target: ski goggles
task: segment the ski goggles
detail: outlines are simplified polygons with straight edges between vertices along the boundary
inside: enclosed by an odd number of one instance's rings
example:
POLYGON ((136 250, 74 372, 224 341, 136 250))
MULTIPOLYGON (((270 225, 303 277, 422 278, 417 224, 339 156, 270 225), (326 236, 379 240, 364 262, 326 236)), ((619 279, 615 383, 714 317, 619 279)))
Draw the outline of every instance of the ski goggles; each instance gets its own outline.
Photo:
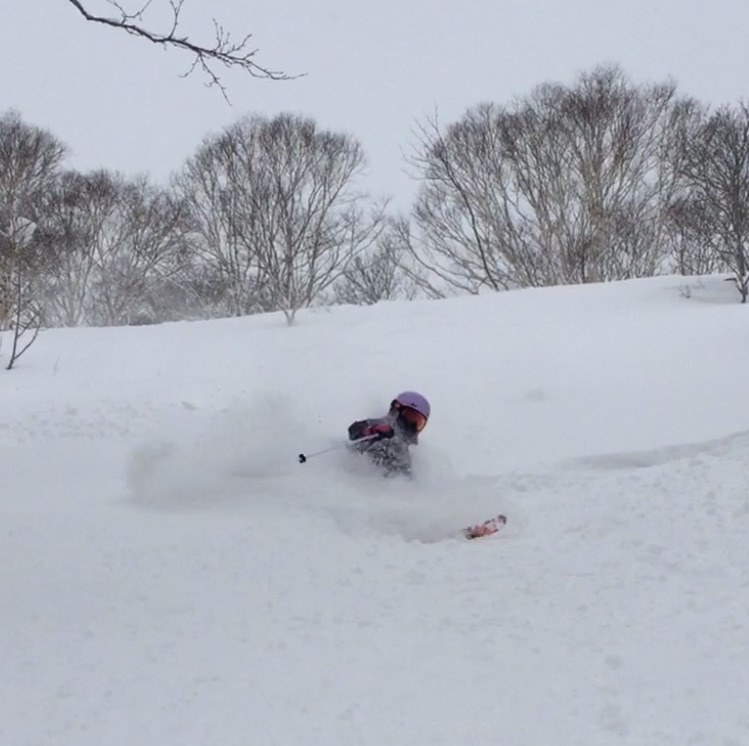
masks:
POLYGON ((416 410, 405 406, 399 405, 399 415, 402 421, 411 428, 414 432, 419 433, 423 430, 427 423, 427 417, 416 410))

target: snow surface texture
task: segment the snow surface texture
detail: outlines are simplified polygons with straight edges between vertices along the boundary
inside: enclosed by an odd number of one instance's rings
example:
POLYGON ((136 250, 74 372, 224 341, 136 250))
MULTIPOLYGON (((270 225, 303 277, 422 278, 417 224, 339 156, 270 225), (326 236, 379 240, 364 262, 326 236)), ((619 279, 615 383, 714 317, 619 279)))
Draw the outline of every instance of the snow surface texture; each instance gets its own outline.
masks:
POLYGON ((257 745, 310 746, 567 745, 744 746, 749 740, 749 413, 745 402, 749 364, 749 316, 723 278, 661 278, 610 285, 533 290, 462 299, 304 312, 289 330, 278 316, 134 328, 61 330, 45 333, 11 373, 0 375, 0 743, 8 746, 257 745), (433 417, 415 453, 414 483, 376 477, 361 460, 336 449, 300 465, 296 455, 338 445, 353 418, 381 414, 395 391, 421 389, 432 401, 433 417), (470 543, 457 537, 457 529, 502 511, 510 522, 498 535, 470 543))

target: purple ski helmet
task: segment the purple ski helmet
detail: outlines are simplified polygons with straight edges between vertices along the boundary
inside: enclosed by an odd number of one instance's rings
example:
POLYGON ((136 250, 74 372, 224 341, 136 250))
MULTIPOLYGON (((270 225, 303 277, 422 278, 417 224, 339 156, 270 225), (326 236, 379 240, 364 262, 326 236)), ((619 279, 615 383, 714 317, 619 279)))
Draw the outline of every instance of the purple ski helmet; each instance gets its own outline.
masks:
POLYGON ((430 407, 426 397, 413 391, 404 391, 397 395, 390 406, 393 409, 401 409, 405 407, 419 413, 423 419, 419 418, 420 422, 413 421, 414 429, 418 432, 424 429, 429 418, 430 407))
POLYGON ((398 394, 393 400, 392 405, 398 405, 412 409, 424 416, 425 419, 428 419, 430 415, 430 405, 425 396, 413 391, 408 391, 398 394))

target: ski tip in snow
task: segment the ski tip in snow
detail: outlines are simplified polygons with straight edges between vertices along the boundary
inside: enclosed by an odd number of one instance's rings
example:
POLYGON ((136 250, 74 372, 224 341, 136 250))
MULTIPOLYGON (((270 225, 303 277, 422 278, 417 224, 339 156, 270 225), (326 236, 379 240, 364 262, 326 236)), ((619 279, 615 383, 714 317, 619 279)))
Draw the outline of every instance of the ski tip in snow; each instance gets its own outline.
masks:
POLYGON ((507 518, 504 514, 499 514, 479 524, 464 528, 462 532, 463 536, 467 539, 476 539, 492 535, 498 532, 507 522, 507 518))

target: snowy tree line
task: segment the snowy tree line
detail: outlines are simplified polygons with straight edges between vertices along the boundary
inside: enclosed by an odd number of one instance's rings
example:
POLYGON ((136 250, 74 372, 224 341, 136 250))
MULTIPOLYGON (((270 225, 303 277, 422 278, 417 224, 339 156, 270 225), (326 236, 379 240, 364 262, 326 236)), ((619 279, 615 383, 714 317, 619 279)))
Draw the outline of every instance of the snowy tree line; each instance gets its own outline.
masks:
POLYGON ((27 123, 13 110, 0 115, 0 327, 32 336, 39 326, 108 325, 281 311, 291 324, 298 309, 315 304, 371 303, 390 298, 439 297, 460 292, 614 280, 672 272, 688 274, 731 272, 744 302, 748 293, 747 242, 749 238, 749 107, 744 103, 714 110, 678 92, 674 83, 634 85, 618 67, 598 67, 569 86, 547 83, 509 104, 485 103, 470 108, 458 121, 442 125, 436 117, 423 122, 409 163, 421 184, 410 214, 395 215, 363 190, 365 156, 361 144, 351 135, 322 130, 313 120, 285 113, 274 117, 246 116, 203 141, 167 186, 105 170, 84 174, 65 168, 66 148, 53 134, 27 123))
POLYGON ((423 125, 415 162, 424 181, 408 225, 402 225, 403 241, 423 268, 429 267, 446 285, 466 291, 616 280, 664 273, 703 274, 719 271, 732 272, 744 301, 747 295, 747 248, 749 236, 749 109, 745 103, 712 111, 694 99, 678 95, 673 83, 633 86, 618 67, 602 67, 580 77, 573 87, 545 83, 526 97, 507 105, 483 104, 470 109, 459 121, 442 128, 435 119, 423 125))

